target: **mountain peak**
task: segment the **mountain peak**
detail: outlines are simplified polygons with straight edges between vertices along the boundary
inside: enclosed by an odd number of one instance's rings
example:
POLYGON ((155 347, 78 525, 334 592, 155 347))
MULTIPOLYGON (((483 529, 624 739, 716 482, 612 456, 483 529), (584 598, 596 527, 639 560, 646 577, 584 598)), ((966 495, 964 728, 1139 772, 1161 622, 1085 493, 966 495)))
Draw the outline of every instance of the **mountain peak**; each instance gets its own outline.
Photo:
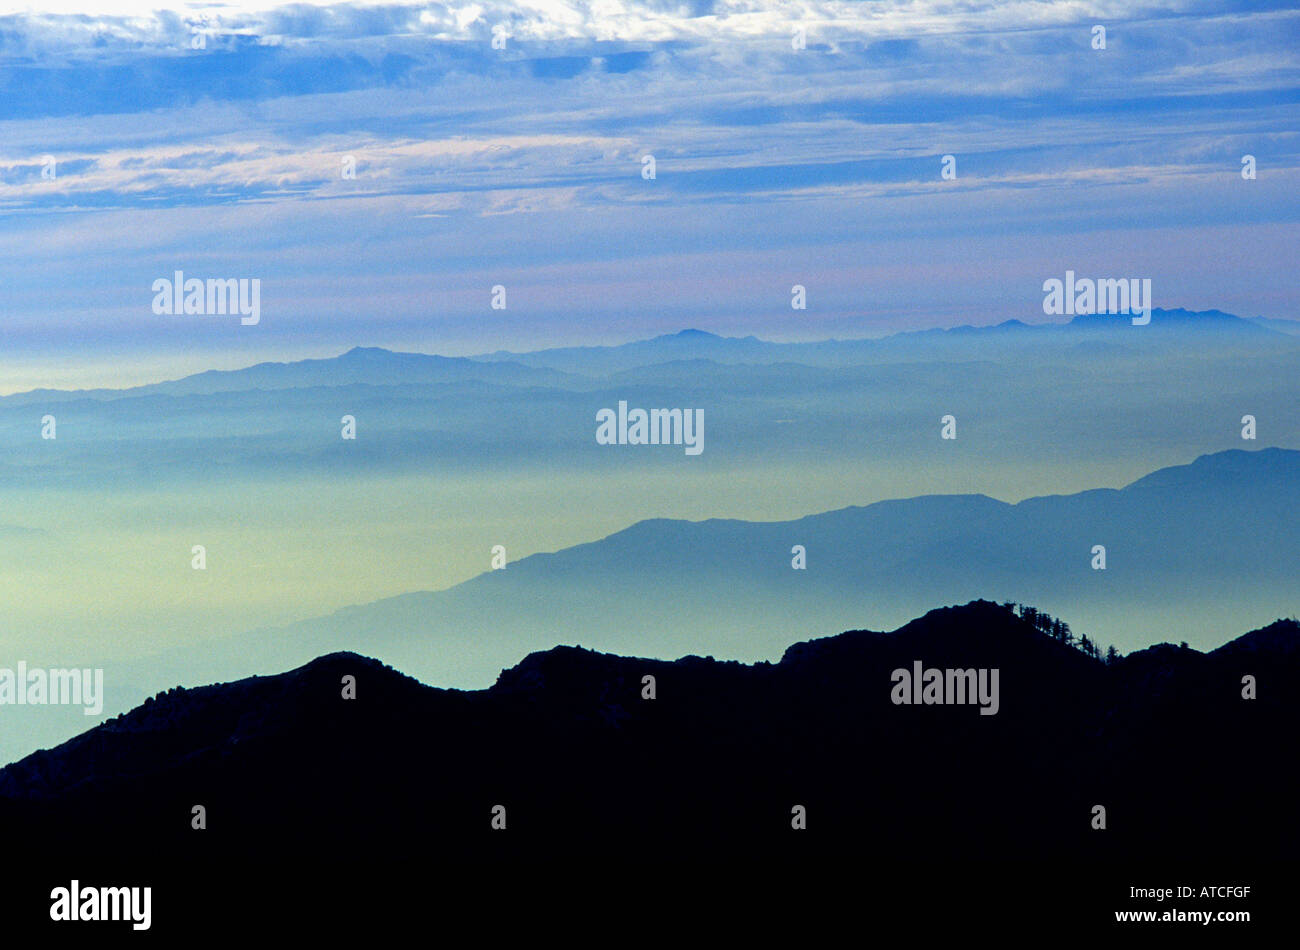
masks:
MULTIPOLYGON (((1151 327, 1159 327, 1170 329, 1227 331, 1252 333, 1268 332, 1266 328, 1250 320, 1216 309, 1196 311, 1179 308, 1168 309, 1152 308, 1151 313, 1151 327)), ((1066 325, 1077 328, 1125 328, 1131 325, 1127 315, 1108 313, 1090 313, 1075 315, 1066 325)))
POLYGON ((1293 478, 1300 473, 1300 451, 1267 446, 1258 450, 1231 449, 1200 455, 1191 463, 1161 468, 1129 484, 1126 489, 1161 489, 1194 487, 1203 490, 1221 486, 1224 482, 1231 484, 1234 480, 1244 478, 1280 480, 1293 478))
POLYGON ((1234 656, 1266 653, 1275 655, 1286 654, 1295 654, 1300 652, 1300 622, 1293 618, 1278 619, 1267 626, 1247 633, 1212 651, 1212 655, 1234 656))

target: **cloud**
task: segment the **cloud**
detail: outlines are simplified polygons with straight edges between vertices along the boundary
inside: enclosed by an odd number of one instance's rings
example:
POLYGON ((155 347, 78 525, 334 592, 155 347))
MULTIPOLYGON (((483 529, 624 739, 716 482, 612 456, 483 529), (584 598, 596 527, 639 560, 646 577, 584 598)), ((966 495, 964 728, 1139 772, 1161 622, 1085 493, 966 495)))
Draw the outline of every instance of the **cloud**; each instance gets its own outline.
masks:
MULTIPOLYGON (((1283 114, 1297 99, 1295 55, 1279 48, 1266 55, 1254 48, 1260 37, 1234 17, 1167 24, 1130 24, 1103 55, 1088 49, 1086 32, 1053 32, 1054 50, 1041 50, 1042 34, 1011 29, 990 45, 988 33, 840 44, 841 53, 796 52, 778 45, 715 42, 618 52, 577 42, 571 56, 497 56, 484 44, 439 44, 375 59, 342 56, 333 45, 314 53, 262 47, 141 59, 135 66, 83 64, 63 70, 41 65, 53 91, 75 83, 78 95, 29 95, 16 103, 0 155, 0 211, 182 205, 393 194, 514 193, 513 207, 549 206, 543 192, 560 188, 578 202, 643 201, 638 162, 648 151, 665 165, 657 193, 673 200, 707 200, 707 182, 716 197, 806 195, 822 183, 830 194, 850 181, 878 190, 902 181, 930 187, 938 154, 961 154, 964 166, 989 180, 1013 175, 1047 184, 1077 178, 1080 140, 1119 179, 1156 164, 1224 169, 1238 143, 1267 140, 1273 167, 1293 167, 1296 151, 1283 114), (346 183, 337 174, 342 155, 352 155, 364 172, 346 183), (39 157, 55 155, 62 173, 53 182, 42 177, 39 157), (1191 44, 1201 49, 1196 73, 1173 57, 1191 44), (75 107, 88 111, 75 118, 41 112, 75 107), (108 84, 114 91, 111 109, 99 101, 108 84), (1225 148, 1206 152, 1207 132, 1225 148)), ((344 14, 289 7, 301 34, 317 34, 344 14)), ((484 212, 503 203, 462 198, 441 204, 484 212)), ((400 22, 388 8, 375 8, 369 31, 400 22)), ((1260 18, 1298 23, 1298 15, 1264 13, 1260 18)))
MULTIPOLYGON (((291 298, 263 330, 304 336, 335 334, 371 300, 403 328, 425 318, 432 286, 449 285, 442 308, 470 325, 480 281, 527 283, 554 265, 571 285, 634 309, 641 289, 666 312, 739 314, 761 297, 727 288, 720 304, 703 272, 742 251, 759 271, 809 270, 810 247, 827 248, 837 319, 852 313, 851 261, 896 241, 981 247, 1004 268, 1005 238, 1187 228, 1186 252, 1201 230, 1298 219, 1296 108, 1300 95, 1299 12, 1201 3, 1164 8, 1058 2, 999 5, 923 2, 491 3, 460 4, 235 4, 128 9, 69 4, 4 17, 0 31, 6 113, 0 124, 0 277, 11 309, 5 325, 38 340, 45 324, 101 335, 218 339, 212 327, 155 324, 138 313, 140 286, 177 266, 265 276, 291 298), (599 261, 620 268, 628 287, 621 296, 590 274, 599 261), (1238 162, 1247 151, 1260 159, 1261 179, 1243 183, 1238 162), (1090 49, 1090 25, 1108 25, 1108 49, 1090 49), (938 177, 943 154, 957 157, 958 179, 938 177), (793 22, 807 26, 808 49, 791 48, 793 22), (491 26, 507 26, 507 49, 491 49, 491 26), (656 180, 641 177, 643 155, 657 158, 656 180), (190 48, 195 24, 209 32, 204 50, 190 48)), ((910 311, 902 281, 917 280, 934 311, 970 321, 983 304, 933 296, 919 269, 891 275, 890 312, 910 311)))

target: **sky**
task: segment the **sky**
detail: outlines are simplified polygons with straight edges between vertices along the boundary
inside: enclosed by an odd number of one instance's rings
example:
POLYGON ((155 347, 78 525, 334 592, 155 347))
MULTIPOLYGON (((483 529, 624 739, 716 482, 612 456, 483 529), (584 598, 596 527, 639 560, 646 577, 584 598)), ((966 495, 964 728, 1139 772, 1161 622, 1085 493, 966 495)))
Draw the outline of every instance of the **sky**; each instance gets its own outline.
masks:
POLYGON ((1300 208, 1297 118, 1300 99, 1300 12, 1282 3, 989 3, 730 0, 300 5, 267 1, 209 4, 0 1, 0 394, 40 387, 124 386, 263 360, 330 356, 361 344, 457 355, 638 339, 688 327, 781 340, 868 336, 923 327, 1042 320, 1042 282, 1065 273, 1152 278, 1154 304, 1288 319, 1300 315, 1293 272, 1300 208), (152 281, 180 270, 188 276, 261 280, 262 321, 243 327, 237 317, 153 314, 152 281), (792 285, 807 287, 807 310, 791 310, 792 285), (1242 178, 1242 156, 1255 156, 1257 178, 1242 178), (494 286, 506 288, 506 309, 491 309, 494 286), (956 178, 941 178, 942 156, 954 156, 956 178), (655 178, 643 178, 643 156, 655 158, 655 178), (1094 49, 1094 27, 1105 26, 1105 49, 1094 49))

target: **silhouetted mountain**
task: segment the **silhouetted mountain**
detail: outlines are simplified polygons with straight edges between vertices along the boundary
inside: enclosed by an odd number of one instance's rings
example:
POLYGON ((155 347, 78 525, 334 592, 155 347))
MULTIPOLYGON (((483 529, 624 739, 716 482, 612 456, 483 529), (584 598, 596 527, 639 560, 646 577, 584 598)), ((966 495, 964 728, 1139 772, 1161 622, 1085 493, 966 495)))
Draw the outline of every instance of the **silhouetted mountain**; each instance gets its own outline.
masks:
POLYGON ((439 862, 491 860, 510 854, 560 859, 652 848, 686 859, 706 854, 751 855, 924 855, 928 861, 1055 861, 1135 858, 1268 859, 1287 856, 1296 839, 1294 738, 1300 723, 1300 624, 1285 620, 1209 654, 1163 645, 1105 665, 1039 632, 1005 606, 979 601, 932 612, 891 633, 859 631, 797 643, 778 662, 747 665, 692 656, 664 662, 560 647, 529 655, 480 693, 432 689, 357 653, 328 654, 290 673, 165 694, 53 750, 36 753, 0 771, 0 816, 9 846, 131 847, 158 857, 193 849, 227 855, 345 841, 350 854, 373 848, 430 851, 439 862), (891 701, 894 669, 998 669, 997 712, 982 716, 978 705, 901 705, 891 701), (192 806, 207 808, 207 831, 191 829, 192 806), (1242 676, 1257 678, 1258 699, 1243 699, 1242 676), (806 807, 807 831, 791 828, 793 807, 806 807), (507 828, 491 829, 494 805, 505 805, 507 828), (1106 830, 1091 828, 1095 804, 1106 808, 1106 830), (344 678, 355 677, 356 699, 342 698, 344 678), (645 676, 654 676, 655 698, 644 698, 645 676))
POLYGON ((1275 656, 1293 654, 1300 650, 1300 642, 1294 635, 1296 620, 1292 618, 1275 622, 1264 628, 1250 632, 1212 651, 1215 656, 1249 659, 1258 656, 1275 656))

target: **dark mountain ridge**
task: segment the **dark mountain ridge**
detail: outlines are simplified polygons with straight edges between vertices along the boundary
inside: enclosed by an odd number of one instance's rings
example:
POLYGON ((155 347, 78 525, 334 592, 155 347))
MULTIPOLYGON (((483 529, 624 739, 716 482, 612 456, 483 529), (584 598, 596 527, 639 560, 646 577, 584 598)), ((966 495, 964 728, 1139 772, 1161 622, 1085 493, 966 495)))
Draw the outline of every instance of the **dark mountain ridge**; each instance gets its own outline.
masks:
POLYGON ((200 845, 228 855, 250 847, 311 848, 323 832, 354 847, 435 847, 441 859, 492 860, 508 855, 581 859, 650 842, 680 854, 846 854, 867 844, 878 853, 919 848, 958 859, 995 852, 1005 860, 1177 857, 1278 859, 1295 839, 1293 742, 1300 719, 1300 624, 1285 619, 1205 654, 1164 644, 1106 664, 1042 633, 1008 606, 980 601, 933 611, 891 633, 857 631, 793 644, 778 663, 742 664, 692 656, 668 662, 562 647, 531 653, 484 691, 434 689, 354 652, 329 654, 289 673, 167 693, 52 750, 38 752, 0 771, 0 819, 15 836, 48 848, 62 841, 180 853, 200 845), (982 715, 977 704, 896 704, 892 672, 919 661, 927 669, 998 669, 996 714, 982 715), (207 808, 208 830, 189 827, 196 803, 207 808), (507 830, 490 827, 495 804, 507 808, 507 830), (1092 808, 1107 808, 1107 830, 1091 829, 1092 808), (793 807, 806 808, 807 830, 791 828, 793 807), (1256 677, 1257 699, 1242 698, 1244 675, 1256 677), (342 698, 344 677, 355 677, 356 699, 342 698), (646 676, 654 677, 654 698, 644 698, 646 676))

